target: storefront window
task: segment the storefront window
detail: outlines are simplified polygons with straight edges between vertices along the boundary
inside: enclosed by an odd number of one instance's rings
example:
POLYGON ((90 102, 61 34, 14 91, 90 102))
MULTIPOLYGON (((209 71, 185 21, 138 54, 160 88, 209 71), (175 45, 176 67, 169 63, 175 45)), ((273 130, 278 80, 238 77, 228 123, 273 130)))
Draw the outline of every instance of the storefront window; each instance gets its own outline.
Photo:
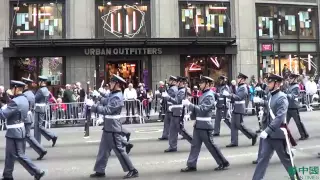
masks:
POLYGON ((30 74, 30 78, 36 82, 38 80, 38 76, 42 75, 47 76, 49 80, 48 82, 48 86, 55 86, 64 85, 64 61, 62 57, 45 57, 39 58, 32 57, 28 58, 24 58, 12 59, 12 63, 11 67, 13 71, 12 72, 12 78, 16 80, 21 80, 22 77, 28 77, 30 74))
POLYGON ((202 36, 200 37, 208 36, 212 37, 219 36, 230 36, 230 24, 229 7, 229 3, 201 4, 182 3, 180 6, 180 21, 181 35, 182 37, 191 36, 202 36))
POLYGON ((258 37, 261 38, 268 38, 275 39, 279 38, 284 39, 316 39, 318 21, 317 18, 318 18, 317 7, 302 6, 280 5, 258 5, 256 6, 258 37))
POLYGON ((64 33, 63 35, 64 30, 63 19, 64 15, 63 10, 64 4, 60 3, 56 3, 59 1, 55 1, 55 3, 36 4, 32 3, 13 3, 11 7, 12 9, 12 21, 13 25, 10 31, 13 38, 18 39, 55 39, 64 38, 64 33))
POLYGON ((49 85, 63 85, 62 78, 63 80, 63 58, 61 57, 44 57, 39 59, 39 65, 40 75, 42 75, 47 76, 49 79, 49 85))
POLYGON ((116 37, 120 38, 124 37, 128 38, 141 37, 150 37, 150 20, 149 3, 142 3, 144 4, 137 3, 133 4, 117 3, 119 4, 109 2, 105 4, 105 1, 98 2, 97 9, 98 14, 96 18, 98 19, 97 28, 98 37, 111 37, 115 38, 116 37))
POLYGON ((300 8, 299 10, 298 17, 300 28, 300 38, 305 39, 316 39, 316 32, 317 18, 316 8, 300 8))
POLYGON ((185 76, 189 78, 190 85, 193 86, 198 86, 200 74, 201 75, 209 76, 215 80, 217 80, 220 75, 227 75, 228 77, 229 71, 229 63, 231 59, 231 57, 229 56, 221 55, 207 55, 209 56, 190 57, 192 56, 182 57, 186 59, 185 63, 185 67, 184 70, 185 76))
POLYGON ((256 11, 257 11, 258 21, 258 34, 260 38, 275 38, 278 34, 277 17, 277 13, 276 15, 277 8, 273 6, 257 6, 256 11))
POLYGON ((12 59, 12 64, 11 69, 13 69, 12 74, 12 79, 17 80, 21 80, 23 76, 24 77, 28 77, 30 74, 30 78, 33 80, 37 80, 38 76, 37 69, 37 59, 33 57, 29 58, 24 58, 12 59))
POLYGON ((300 74, 304 74, 310 76, 314 76, 318 74, 318 68, 317 70, 318 64, 318 58, 314 55, 310 55, 310 54, 308 55, 300 56, 300 74))
POLYGON ((292 7, 279 7, 278 18, 279 28, 280 34, 280 38, 296 39, 297 37, 297 20, 296 22, 297 13, 298 13, 296 8, 292 7))

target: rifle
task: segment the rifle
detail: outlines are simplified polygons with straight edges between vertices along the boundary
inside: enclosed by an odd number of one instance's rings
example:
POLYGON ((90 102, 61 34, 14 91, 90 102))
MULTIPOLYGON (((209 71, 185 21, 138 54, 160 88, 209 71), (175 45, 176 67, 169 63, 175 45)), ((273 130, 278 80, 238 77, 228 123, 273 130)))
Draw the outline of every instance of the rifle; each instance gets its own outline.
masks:
MULTIPOLYGON (((91 118, 91 107, 87 105, 86 106, 86 116, 85 125, 84 129, 85 133, 84 137, 86 138, 89 137, 89 129, 91 118)), ((87 91, 87 100, 86 100, 87 102, 90 98, 90 94, 89 90, 90 80, 89 82, 88 80, 86 89, 87 91)))
MULTIPOLYGON (((158 96, 159 95, 154 95, 156 96, 155 99, 155 112, 157 112, 158 96)), ((158 85, 156 85, 156 92, 158 89, 158 85)), ((155 94, 155 93, 154 92, 154 94, 155 94)))

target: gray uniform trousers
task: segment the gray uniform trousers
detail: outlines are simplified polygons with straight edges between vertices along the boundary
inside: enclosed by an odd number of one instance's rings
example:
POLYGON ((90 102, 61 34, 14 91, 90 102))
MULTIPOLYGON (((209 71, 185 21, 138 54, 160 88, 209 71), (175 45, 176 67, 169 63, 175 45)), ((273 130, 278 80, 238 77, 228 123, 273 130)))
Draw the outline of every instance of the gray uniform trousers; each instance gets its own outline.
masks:
POLYGON ((162 138, 168 138, 169 134, 170 123, 172 118, 172 112, 167 111, 165 114, 164 121, 163 120, 164 124, 163 131, 162 135, 162 138))
POLYGON ((25 123, 26 137, 26 142, 28 142, 32 149, 33 149, 40 155, 42 155, 45 151, 45 149, 41 145, 34 137, 33 135, 32 137, 30 130, 31 132, 31 127, 32 123, 25 123))
POLYGON ((178 133, 180 133, 182 137, 188 141, 190 143, 192 142, 192 138, 190 134, 186 132, 186 131, 183 126, 183 122, 182 121, 180 125, 181 117, 172 117, 171 121, 170 122, 169 140, 169 149, 177 149, 178 135, 178 133))
POLYGON ((224 117, 224 121, 227 126, 231 129, 231 124, 228 118, 226 117, 228 116, 227 112, 224 111, 228 109, 217 108, 216 113, 215 121, 214 126, 214 133, 216 134, 220 134, 221 121, 224 117))
POLYGON ((231 127, 231 144, 238 145, 238 130, 240 130, 247 138, 252 139, 255 135, 255 133, 251 130, 244 126, 243 121, 243 116, 242 114, 234 113, 232 114, 231 127))
POLYGON ((13 178, 12 175, 14 168, 14 164, 15 160, 18 160, 21 165, 33 176, 41 173, 40 169, 32 162, 30 158, 25 155, 25 140, 23 139, 18 139, 6 138, 5 158, 5 164, 3 173, 3 177, 8 178, 13 178))
POLYGON ((111 154, 111 150, 113 150, 118 158, 122 167, 124 172, 127 172, 131 170, 135 169, 125 150, 123 143, 123 136, 119 133, 109 132, 103 131, 101 140, 97 157, 96 162, 94 167, 94 171, 100 173, 105 173, 105 171, 107 164, 109 158, 111 154))
POLYGON ((187 166, 190 167, 197 167, 197 162, 201 148, 203 142, 204 143, 208 150, 216 161, 218 165, 219 165, 223 163, 227 163, 228 162, 222 154, 220 150, 216 144, 214 143, 213 138, 212 130, 206 130, 194 129, 193 134, 193 139, 191 145, 191 149, 187 163, 187 166))
POLYGON ((305 137, 310 135, 308 134, 304 125, 300 118, 300 115, 298 109, 288 109, 287 114, 287 123, 288 125, 291 119, 292 118, 293 118, 295 122, 301 137, 305 137))
MULTIPOLYGON (((257 163, 256 167, 252 180, 261 180, 264 178, 269 162, 273 155, 273 154, 275 150, 281 162, 287 171, 290 176, 290 170, 292 173, 292 167, 289 154, 287 153, 286 148, 286 144, 285 140, 279 139, 274 139, 266 138, 268 139, 263 139, 261 145, 262 143, 261 150, 261 154, 258 160, 258 165, 257 163)), ((294 177, 291 175, 290 179, 294 180, 294 177)))
POLYGON ((34 130, 34 136, 37 141, 41 144, 41 135, 42 135, 49 141, 55 137, 57 136, 55 134, 51 132, 46 129, 45 128, 42 123, 45 121, 45 113, 43 113, 35 112, 34 130))

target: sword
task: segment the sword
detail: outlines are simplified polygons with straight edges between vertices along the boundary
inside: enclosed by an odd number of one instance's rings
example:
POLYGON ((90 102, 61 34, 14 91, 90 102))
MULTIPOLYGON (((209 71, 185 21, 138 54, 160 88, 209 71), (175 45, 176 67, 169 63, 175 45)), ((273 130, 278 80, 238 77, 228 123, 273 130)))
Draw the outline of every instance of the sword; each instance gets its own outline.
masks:
POLYGON ((104 83, 104 79, 101 83, 100 88, 103 88, 104 83))
MULTIPOLYGON (((284 132, 287 148, 288 146, 289 155, 292 167, 293 168, 295 168, 294 162, 291 149, 291 145, 289 140, 288 133, 287 129, 285 127, 283 128, 279 128, 284 132)), ((294 172, 295 174, 294 176, 295 180, 299 179, 298 178, 297 176, 298 176, 296 172, 294 172)))

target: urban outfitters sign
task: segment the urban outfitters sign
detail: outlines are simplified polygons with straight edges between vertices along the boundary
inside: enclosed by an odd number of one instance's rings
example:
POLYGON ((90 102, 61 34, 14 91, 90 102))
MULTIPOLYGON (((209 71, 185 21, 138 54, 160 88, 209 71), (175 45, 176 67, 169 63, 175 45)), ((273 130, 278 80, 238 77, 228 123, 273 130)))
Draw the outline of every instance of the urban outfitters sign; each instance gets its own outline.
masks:
POLYGON ((89 56, 93 56, 114 55, 161 55, 162 53, 162 48, 85 48, 84 51, 85 55, 89 56))

